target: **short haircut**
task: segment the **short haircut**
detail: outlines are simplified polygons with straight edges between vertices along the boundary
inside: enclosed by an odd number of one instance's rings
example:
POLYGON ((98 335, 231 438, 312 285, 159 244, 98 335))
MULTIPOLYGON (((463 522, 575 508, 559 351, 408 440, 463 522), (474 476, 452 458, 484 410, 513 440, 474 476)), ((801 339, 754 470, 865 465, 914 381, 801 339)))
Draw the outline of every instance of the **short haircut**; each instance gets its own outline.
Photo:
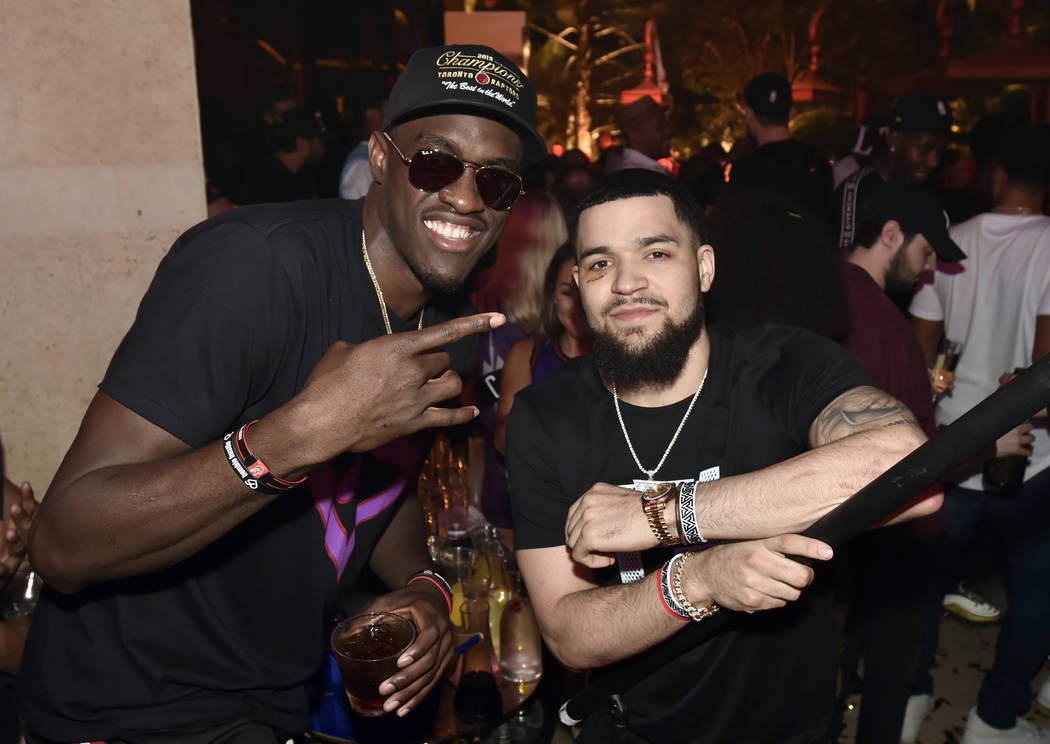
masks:
POLYGON ((627 169, 614 172, 602 178, 596 187, 583 198, 577 209, 577 217, 590 208, 610 202, 639 197, 654 196, 667 196, 672 202, 675 215, 680 222, 689 228, 701 246, 709 242, 707 230, 700 209, 695 200, 686 188, 667 175, 653 171, 640 169, 627 169))
POLYGON ((1010 181, 1041 189, 1050 185, 1050 130, 1044 125, 1024 125, 1013 130, 1003 141, 998 153, 1000 164, 1010 181))
MULTIPOLYGON (((883 218, 877 215, 869 199, 865 199, 858 207, 857 214, 854 243, 849 249, 850 254, 858 248, 872 248, 880 239, 883 227, 891 218, 883 218)), ((909 245, 915 233, 906 232, 902 226, 901 230, 905 239, 903 245, 909 245)))
POLYGON ((785 126, 789 124, 789 117, 785 115, 781 117, 757 113, 752 109, 753 115, 760 125, 764 127, 785 126))

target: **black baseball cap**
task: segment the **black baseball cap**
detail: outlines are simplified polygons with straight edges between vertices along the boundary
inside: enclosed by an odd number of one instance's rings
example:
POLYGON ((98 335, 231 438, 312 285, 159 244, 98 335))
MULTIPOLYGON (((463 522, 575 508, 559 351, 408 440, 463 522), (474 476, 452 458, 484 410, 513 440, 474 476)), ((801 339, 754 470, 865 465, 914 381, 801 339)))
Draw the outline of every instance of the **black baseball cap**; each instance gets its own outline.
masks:
POLYGON ((447 45, 421 49, 414 53, 392 89, 383 121, 383 129, 388 131, 396 125, 420 117, 445 113, 463 113, 484 116, 509 126, 522 138, 526 158, 535 163, 546 155, 546 144, 535 128, 537 101, 535 90, 529 80, 513 62, 492 48, 481 45, 447 45))
POLYGON ((865 156, 873 154, 879 147, 888 128, 888 123, 885 117, 869 116, 858 122, 853 145, 851 149, 852 154, 865 156))
POLYGON ((959 262, 967 256, 951 238, 948 231, 949 221, 936 196, 924 187, 914 184, 893 183, 881 186, 868 197, 866 202, 876 220, 882 224, 890 220, 897 221, 905 233, 921 233, 930 244, 939 259, 946 262, 959 262))
POLYGON ((788 80, 782 76, 774 73, 763 73, 751 79, 745 87, 745 103, 757 114, 773 118, 782 119, 789 117, 792 104, 792 95, 791 86, 788 80))
POLYGON ((953 116, 949 105, 942 99, 930 93, 914 91, 899 96, 895 101, 890 112, 890 128, 897 130, 941 135, 948 136, 953 121, 953 116))

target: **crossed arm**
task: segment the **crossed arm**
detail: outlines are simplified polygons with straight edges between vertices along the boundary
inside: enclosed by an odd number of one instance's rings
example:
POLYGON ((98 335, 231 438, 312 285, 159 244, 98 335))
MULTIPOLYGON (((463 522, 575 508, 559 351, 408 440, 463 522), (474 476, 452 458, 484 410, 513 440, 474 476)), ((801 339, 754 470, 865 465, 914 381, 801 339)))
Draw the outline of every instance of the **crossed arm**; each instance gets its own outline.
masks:
MULTIPOLYGON (((816 418, 810 428, 811 451, 752 473, 729 477, 702 486, 697 498, 697 521, 706 538, 740 541, 712 547, 689 560, 683 577, 686 595, 695 606, 715 602, 729 609, 750 611, 776 608, 796 599, 813 578, 813 571, 785 557, 792 554, 826 560, 832 556, 828 545, 796 534, 867 484, 926 440, 910 413, 899 401, 872 387, 859 387, 839 395, 816 418)), ((656 545, 634 491, 597 483, 570 508, 565 546, 519 551, 518 558, 546 642, 563 663, 576 669, 602 666, 633 655, 673 634, 685 624, 662 610, 655 574, 627 586, 598 587, 591 569, 612 564, 614 552, 644 550, 656 545)), ((940 495, 913 503, 895 517, 897 521, 931 513, 940 507, 940 495)))

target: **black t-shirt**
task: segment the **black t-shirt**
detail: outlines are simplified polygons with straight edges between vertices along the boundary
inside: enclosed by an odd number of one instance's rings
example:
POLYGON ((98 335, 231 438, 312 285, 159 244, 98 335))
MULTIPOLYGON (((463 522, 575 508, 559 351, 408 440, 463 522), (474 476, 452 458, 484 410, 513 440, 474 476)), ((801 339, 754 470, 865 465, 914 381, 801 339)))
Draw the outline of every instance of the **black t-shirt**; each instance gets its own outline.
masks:
MULTIPOLYGON (((45 590, 35 614, 19 678, 22 712, 31 728, 50 739, 70 741, 131 737, 146 732, 183 730, 241 719, 259 720, 284 731, 302 731, 308 723, 307 681, 319 669, 336 600, 353 586, 419 463, 421 444, 406 437, 364 455, 343 455, 314 471, 304 486, 285 494, 197 554, 165 570, 144 576, 93 585, 72 597, 45 590)), ((335 200, 240 208, 194 227, 181 237, 161 263, 131 329, 116 352, 100 388, 122 404, 195 448, 211 443, 244 422, 264 416, 295 396, 326 349, 337 340, 359 342, 384 334, 379 304, 360 251, 362 201, 335 200)), ((468 298, 427 304, 426 326, 473 311, 468 298)), ((462 374, 472 369, 476 341, 469 339, 450 348, 454 368, 462 374)), ((395 331, 415 329, 415 318, 405 321, 389 313, 395 331)))
POLYGON ((314 195, 312 173, 310 167, 305 167, 295 174, 274 156, 268 156, 255 162, 247 169, 240 192, 240 204, 249 204, 272 203, 311 199, 314 195))
POLYGON ((791 139, 765 144, 734 163, 730 172, 730 184, 735 187, 764 188, 783 194, 812 216, 824 220, 827 212, 828 203, 833 187, 833 175, 828 159, 811 145, 791 139))
MULTIPOLYGON (((785 609, 739 616, 732 627, 684 655, 625 693, 631 731, 651 741, 789 744, 823 741, 834 709, 838 634, 826 582, 819 581, 785 609)), ((871 382, 849 353, 835 343, 791 326, 768 324, 741 332, 712 326, 710 367, 704 388, 676 444, 656 477, 661 480, 711 480, 756 470, 807 451, 811 423, 830 401, 845 391, 871 382)), ((568 507, 597 481, 626 485, 643 476, 633 461, 618 423, 610 393, 605 389, 590 358, 572 360, 558 373, 518 394, 510 417, 507 454, 517 550, 561 546, 568 507)), ((656 465, 689 404, 689 398, 662 408, 643 408, 621 403, 624 421, 643 466, 656 465)), ((645 574, 657 569, 671 553, 659 547, 642 554, 645 574)), ((597 572, 603 586, 621 582, 621 565, 597 572)), ((584 730, 603 726, 600 714, 589 716, 584 730)))

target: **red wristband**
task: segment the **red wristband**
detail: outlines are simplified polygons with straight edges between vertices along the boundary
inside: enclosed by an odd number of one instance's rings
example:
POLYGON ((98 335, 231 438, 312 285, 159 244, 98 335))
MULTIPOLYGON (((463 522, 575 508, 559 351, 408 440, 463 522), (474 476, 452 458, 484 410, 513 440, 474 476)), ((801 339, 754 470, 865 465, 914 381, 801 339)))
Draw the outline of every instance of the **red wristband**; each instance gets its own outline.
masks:
POLYGON ((452 611, 452 595, 450 590, 446 584, 430 571, 418 573, 412 576, 405 585, 407 586, 418 580, 426 580, 438 587, 444 597, 450 614, 452 611))

